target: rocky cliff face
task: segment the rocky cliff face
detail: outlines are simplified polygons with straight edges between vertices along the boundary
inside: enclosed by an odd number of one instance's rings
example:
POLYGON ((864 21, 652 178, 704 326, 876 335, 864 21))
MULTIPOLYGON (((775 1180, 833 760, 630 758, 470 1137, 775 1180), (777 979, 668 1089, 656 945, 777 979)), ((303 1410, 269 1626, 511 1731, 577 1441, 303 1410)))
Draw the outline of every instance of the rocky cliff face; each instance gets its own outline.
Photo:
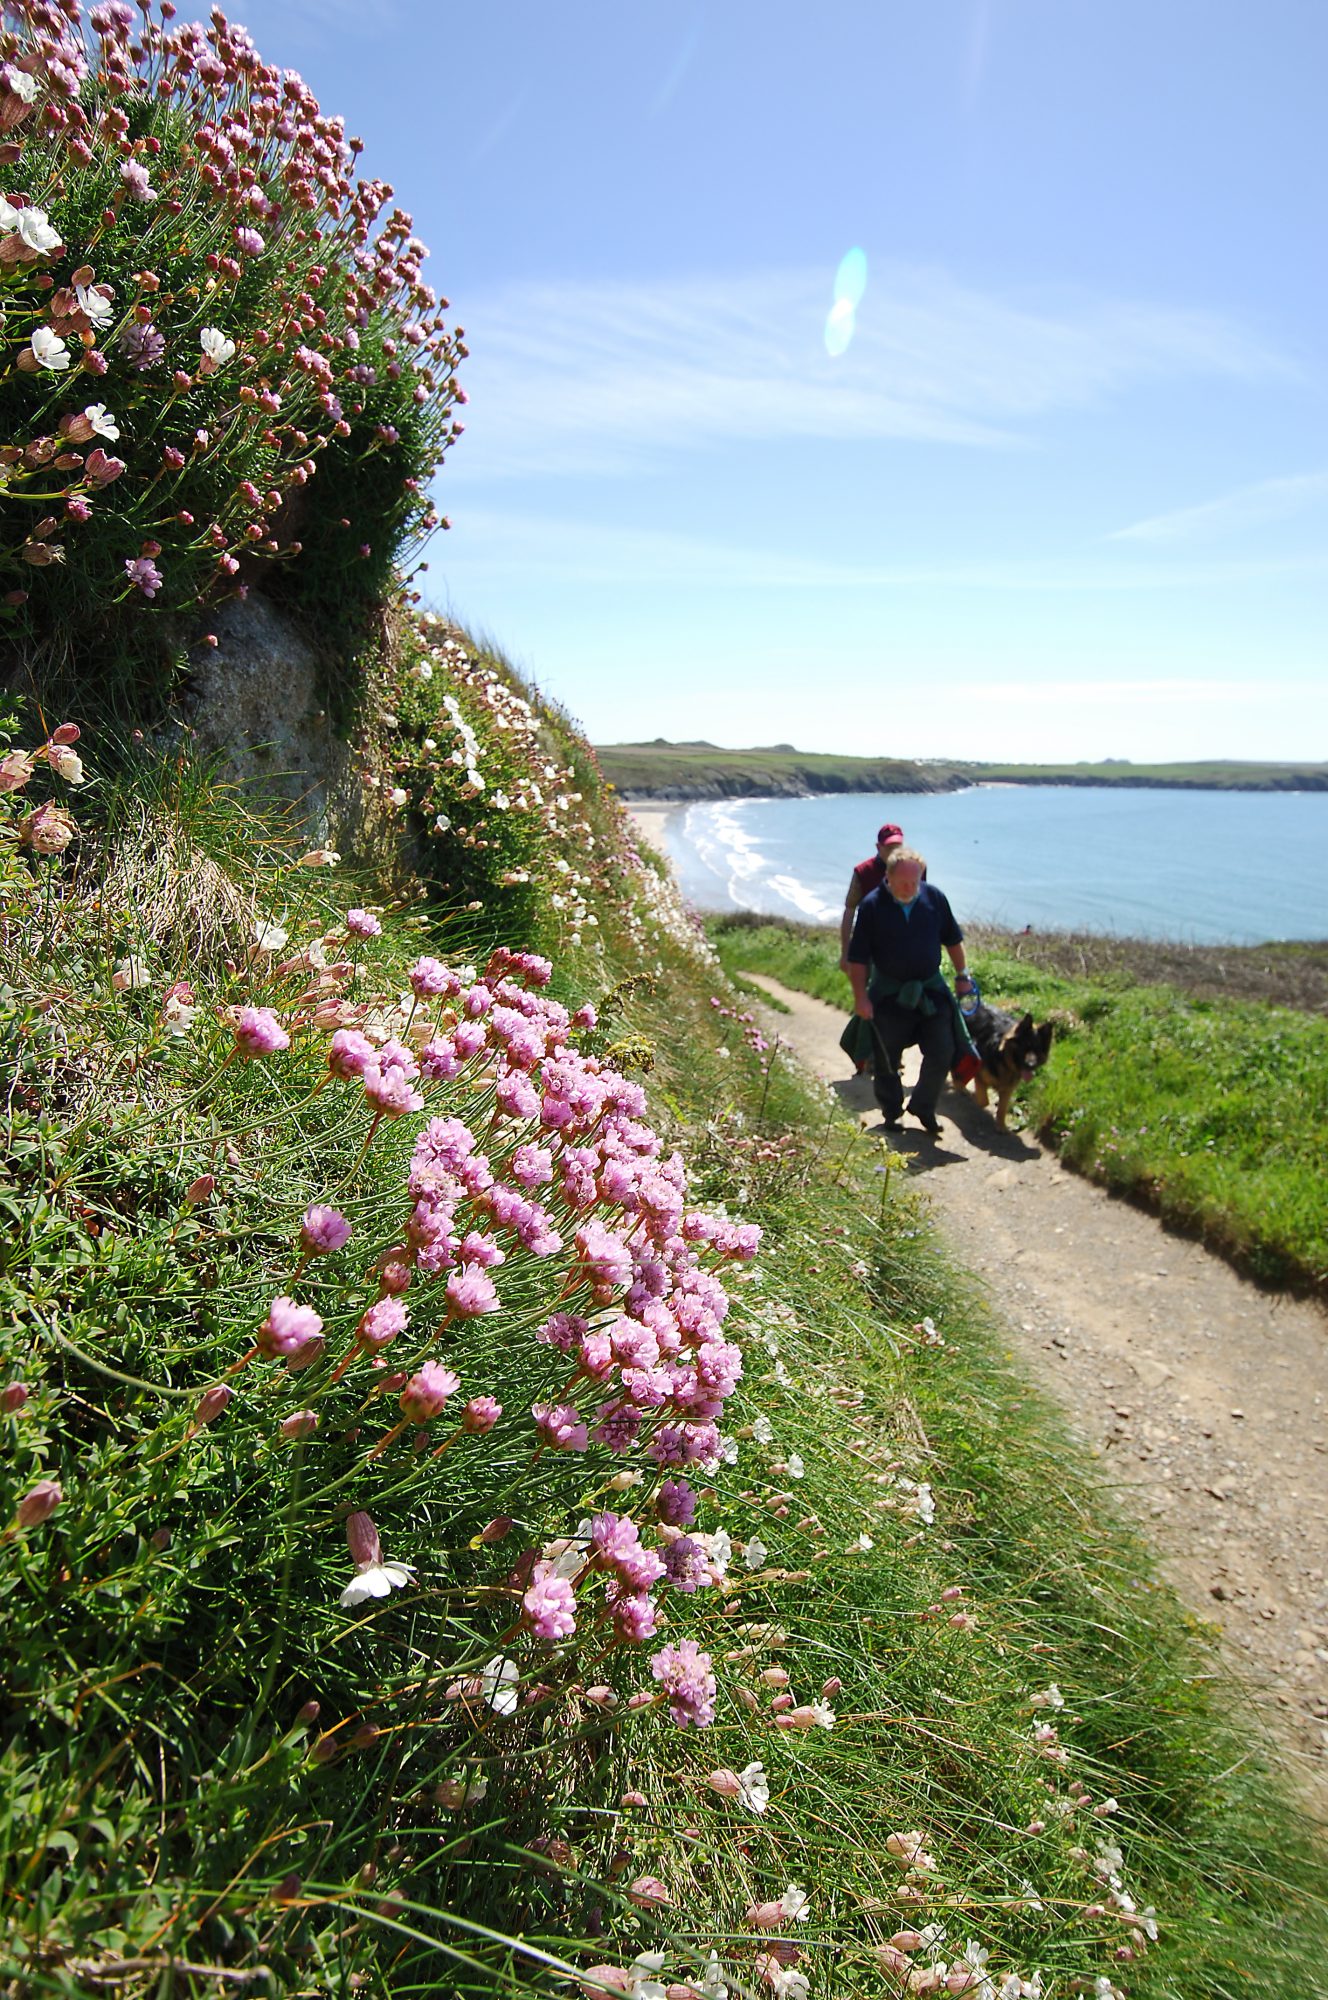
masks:
POLYGON ((366 817, 363 792, 352 747, 336 734, 319 695, 318 656, 291 619, 255 592, 242 601, 230 600, 218 608, 211 622, 218 645, 195 647, 190 654, 190 672, 179 702, 180 715, 200 753, 218 756, 224 774, 294 807, 312 842, 353 852, 364 840, 366 817))

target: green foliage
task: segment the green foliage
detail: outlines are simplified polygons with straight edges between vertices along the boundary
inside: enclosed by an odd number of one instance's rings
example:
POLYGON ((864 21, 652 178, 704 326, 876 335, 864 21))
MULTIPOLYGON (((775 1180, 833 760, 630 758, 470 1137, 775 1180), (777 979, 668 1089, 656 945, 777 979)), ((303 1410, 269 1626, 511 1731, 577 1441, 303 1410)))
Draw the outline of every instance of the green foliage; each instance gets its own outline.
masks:
POLYGON ((0 241, 0 285, 13 364, 0 386, 0 466, 4 522, 0 607, 29 672, 50 695, 77 688, 82 714, 115 697, 140 712, 164 682, 177 631, 143 614, 181 614, 197 629, 209 605, 266 573, 340 660, 327 694, 345 707, 347 680, 399 563, 438 524, 426 488, 451 437, 460 344, 444 327, 405 214, 395 209, 378 225, 390 191, 352 178, 354 152, 297 77, 266 66, 218 12, 208 32, 146 24, 135 42, 113 8, 94 9, 87 56, 77 23, 56 29, 49 8, 11 6, 1 51, 32 94, 0 86, 0 115, 19 153, 14 172, 27 191, 0 241))

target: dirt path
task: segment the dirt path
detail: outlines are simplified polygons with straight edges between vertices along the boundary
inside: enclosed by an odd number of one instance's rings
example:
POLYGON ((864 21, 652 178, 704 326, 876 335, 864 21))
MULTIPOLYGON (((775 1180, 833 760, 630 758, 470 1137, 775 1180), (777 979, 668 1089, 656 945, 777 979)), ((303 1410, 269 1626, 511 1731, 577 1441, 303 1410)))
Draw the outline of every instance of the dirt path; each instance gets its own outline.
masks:
MULTIPOLYGON (((924 1180, 941 1232, 1009 1325, 1018 1352, 1064 1407, 1164 1556, 1164 1572, 1193 1612, 1219 1625, 1247 1679, 1266 1689, 1271 1725, 1292 1756, 1307 1797, 1328 1816, 1328 1318, 1316 1306, 1263 1293, 1206 1251, 1070 1172, 1027 1134, 1001 1131, 970 1095, 947 1090, 941 1100, 943 1136, 934 1143, 915 1127, 884 1137, 924 1180)), ((792 1009, 766 1020, 869 1128, 883 1129, 868 1082, 850 1080, 838 1041, 844 1015, 760 977, 753 979, 792 1009)))

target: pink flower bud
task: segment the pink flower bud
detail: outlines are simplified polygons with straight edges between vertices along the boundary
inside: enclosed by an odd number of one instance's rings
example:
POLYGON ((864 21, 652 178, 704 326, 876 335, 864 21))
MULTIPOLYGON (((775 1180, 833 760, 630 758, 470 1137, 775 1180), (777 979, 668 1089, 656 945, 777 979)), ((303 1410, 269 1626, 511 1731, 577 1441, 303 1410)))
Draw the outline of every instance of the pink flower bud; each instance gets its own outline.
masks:
POLYGON ((209 1199, 216 1187, 215 1177, 209 1173, 205 1173, 194 1180, 185 1191, 184 1200, 188 1205, 197 1205, 209 1199))
POLYGON ((763 1670, 760 1677, 767 1686, 778 1688, 783 1688, 788 1685, 790 1677, 788 1671, 780 1667, 772 1667, 763 1670))
POLYGON ((737 1774, 726 1768, 709 1772, 706 1781, 713 1790, 721 1796, 734 1799, 740 1795, 741 1785, 737 1774))
POLYGON ((482 1396, 470 1399, 464 1407, 461 1418, 462 1428, 470 1434, 484 1434, 493 1429, 502 1413, 502 1405, 492 1397, 482 1396))
POLYGON ((19 1524, 26 1528, 37 1526, 45 1522, 65 1498, 60 1484, 56 1480, 45 1479, 38 1482, 18 1503, 17 1516, 19 1524))
POLYGON ((20 1410, 29 1400, 29 1391, 26 1385, 20 1381, 11 1381, 0 1392, 0 1412, 7 1414, 20 1410))
POLYGON ((626 1893, 629 1901, 643 1909, 650 1909, 670 1904, 673 1900, 665 1884, 656 1877, 642 1876, 635 1879, 629 1886, 626 1893))
POLYGON ((832 1700, 842 1692, 842 1680, 838 1677, 831 1677, 824 1682, 821 1689, 821 1696, 827 1700, 832 1700))
POLYGON ((350 1513, 346 1520, 346 1533, 352 1559, 359 1570, 380 1565, 382 1558, 381 1545, 375 1523, 369 1514, 363 1511, 350 1513))
POLYGON ((772 1712, 779 1713, 792 1708, 794 1704, 793 1696, 785 1692, 775 1695, 770 1704, 772 1712))
POLYGON ((646 1796, 637 1791, 628 1791, 621 1796, 621 1804, 623 1808, 644 1808, 647 1804, 646 1796))
POLYGON ((514 1525, 513 1517, 499 1516, 490 1521, 481 1532, 478 1539, 481 1543, 490 1544, 497 1543, 506 1537, 514 1525))
POLYGON ((197 1426, 207 1425, 222 1413, 234 1395, 234 1389, 226 1384, 216 1384, 205 1390, 200 1397, 195 1413, 194 1421, 197 1426))
POLYGON ((319 1426, 319 1417, 313 1410, 307 1409, 289 1415, 281 1421, 280 1428, 282 1435, 290 1439, 303 1440, 313 1435, 319 1426))

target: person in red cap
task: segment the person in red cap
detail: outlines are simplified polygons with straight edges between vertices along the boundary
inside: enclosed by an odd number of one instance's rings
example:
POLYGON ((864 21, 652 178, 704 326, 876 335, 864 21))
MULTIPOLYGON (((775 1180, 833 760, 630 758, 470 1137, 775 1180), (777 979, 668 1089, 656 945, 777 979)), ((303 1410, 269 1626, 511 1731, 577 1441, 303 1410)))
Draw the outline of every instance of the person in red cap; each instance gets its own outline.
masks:
POLYGON ((848 887, 840 929, 841 935, 840 970, 847 974, 849 969, 848 951, 858 906, 864 896, 885 882, 887 857, 895 849, 904 845, 904 836, 901 826, 888 822, 878 830, 876 852, 854 866, 848 887))

